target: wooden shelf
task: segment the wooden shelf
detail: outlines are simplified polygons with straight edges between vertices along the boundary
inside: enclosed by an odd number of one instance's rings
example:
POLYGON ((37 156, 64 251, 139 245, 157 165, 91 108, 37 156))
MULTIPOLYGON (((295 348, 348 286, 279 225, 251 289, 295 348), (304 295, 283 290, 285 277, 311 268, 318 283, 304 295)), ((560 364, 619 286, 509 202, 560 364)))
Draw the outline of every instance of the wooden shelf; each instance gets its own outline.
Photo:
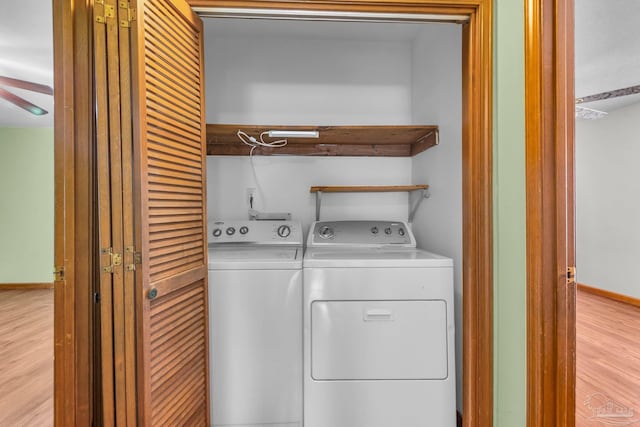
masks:
POLYGON ((237 136, 238 129, 257 138, 263 132, 270 130, 314 130, 319 132, 319 138, 289 138, 287 146, 280 148, 269 148, 259 147, 254 150, 254 154, 263 155, 283 154, 294 155, 325 156, 367 156, 410 157, 438 144, 438 126, 431 125, 409 126, 282 126, 231 124, 207 124, 206 130, 207 136, 207 155, 249 155, 250 147, 242 143, 237 136))
POLYGON ((313 193, 321 192, 330 193, 339 193, 362 192, 407 192, 419 190, 425 190, 430 187, 427 185, 405 185, 401 186, 316 186, 310 187, 310 192, 313 193))

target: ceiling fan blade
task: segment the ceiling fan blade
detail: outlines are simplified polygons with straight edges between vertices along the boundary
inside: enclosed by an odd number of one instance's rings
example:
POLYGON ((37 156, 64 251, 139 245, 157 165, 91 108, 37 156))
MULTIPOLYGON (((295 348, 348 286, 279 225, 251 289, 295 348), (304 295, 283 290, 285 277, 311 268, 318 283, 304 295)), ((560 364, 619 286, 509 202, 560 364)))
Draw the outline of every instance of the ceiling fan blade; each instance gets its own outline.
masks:
POLYGON ((640 85, 636 85, 630 87, 609 91, 587 96, 585 97, 581 97, 576 99, 576 104, 592 102, 607 99, 636 94, 640 93, 640 85))
POLYGON ((37 106, 14 94, 4 89, 0 88, 0 98, 4 99, 29 112, 35 115, 39 116, 48 114, 48 112, 42 108, 37 106))
POLYGON ((0 76, 0 85, 9 86, 18 88, 49 95, 53 95, 53 88, 49 86, 28 81, 12 78, 4 76, 0 76))

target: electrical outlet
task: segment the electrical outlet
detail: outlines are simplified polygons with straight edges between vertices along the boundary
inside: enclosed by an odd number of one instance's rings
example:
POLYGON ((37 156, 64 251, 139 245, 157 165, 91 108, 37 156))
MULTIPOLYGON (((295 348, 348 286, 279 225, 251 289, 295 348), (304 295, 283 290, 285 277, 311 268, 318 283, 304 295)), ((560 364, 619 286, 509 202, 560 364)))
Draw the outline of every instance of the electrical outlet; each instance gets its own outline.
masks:
POLYGON ((254 205, 255 207, 256 199, 256 188, 246 188, 246 203, 249 208, 253 208, 254 205))

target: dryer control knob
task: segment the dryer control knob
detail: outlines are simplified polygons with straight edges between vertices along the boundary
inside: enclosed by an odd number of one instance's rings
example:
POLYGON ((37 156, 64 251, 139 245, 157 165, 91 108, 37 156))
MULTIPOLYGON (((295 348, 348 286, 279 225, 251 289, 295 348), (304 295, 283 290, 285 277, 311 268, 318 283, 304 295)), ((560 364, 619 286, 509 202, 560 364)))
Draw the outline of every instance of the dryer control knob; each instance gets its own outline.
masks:
POLYGON ((403 228, 399 228, 398 232, 400 236, 404 236, 405 234, 405 230, 403 228))
POLYGON ((291 233, 291 228, 287 225, 280 225, 282 226, 278 227, 277 232, 278 236, 284 238, 288 237, 291 233))
POLYGON ((226 234, 230 236, 232 236, 235 232, 236 231, 234 227, 228 227, 226 230, 226 234))
POLYGON ((218 237, 222 234, 222 230, 219 228, 217 228, 213 230, 213 235, 214 237, 218 237))
POLYGON ((378 227, 375 226, 371 228, 371 233, 374 234, 378 234, 379 230, 378 227))
POLYGON ((246 226, 242 226, 239 230, 239 232, 243 235, 247 234, 249 230, 250 229, 246 226))
POLYGON ((319 236, 324 239, 334 238, 334 232, 332 228, 327 226, 324 226, 320 228, 319 232, 319 236))
POLYGON ((389 235, 393 232, 392 231, 390 227, 386 227, 388 228, 384 228, 386 229, 384 230, 385 234, 389 235))

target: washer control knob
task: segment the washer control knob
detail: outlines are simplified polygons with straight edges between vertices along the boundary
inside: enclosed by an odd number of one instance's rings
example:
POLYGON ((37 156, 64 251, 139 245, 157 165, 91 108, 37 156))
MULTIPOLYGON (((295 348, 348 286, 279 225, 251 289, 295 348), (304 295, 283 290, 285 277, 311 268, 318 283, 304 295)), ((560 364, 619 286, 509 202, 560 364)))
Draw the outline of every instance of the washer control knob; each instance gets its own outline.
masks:
POLYGON ((234 227, 228 227, 226 230, 226 234, 230 236, 232 236, 235 232, 236 231, 234 227))
POLYGON ((405 234, 405 230, 403 228, 399 228, 398 232, 400 236, 404 236, 405 234))
POLYGON ((290 226, 286 225, 282 225, 278 227, 277 232, 278 236, 282 238, 286 238, 287 237, 291 234, 291 230, 290 226))
POLYGON ((322 226, 319 231, 319 234, 321 238, 325 239, 329 239, 334 237, 334 232, 332 228, 327 226, 322 226))
POLYGON ((217 228, 213 230, 213 235, 214 237, 218 237, 222 234, 222 230, 219 228, 217 228))
POLYGON ((371 233, 375 235, 376 234, 378 234, 379 230, 377 226, 375 226, 371 228, 371 233))
POLYGON ((386 229, 384 230, 385 234, 389 235, 393 232, 392 231, 390 227, 386 227, 388 228, 384 228, 386 229))
POLYGON ((240 234, 244 235, 248 233, 249 229, 247 226, 241 226, 239 230, 240 234))

